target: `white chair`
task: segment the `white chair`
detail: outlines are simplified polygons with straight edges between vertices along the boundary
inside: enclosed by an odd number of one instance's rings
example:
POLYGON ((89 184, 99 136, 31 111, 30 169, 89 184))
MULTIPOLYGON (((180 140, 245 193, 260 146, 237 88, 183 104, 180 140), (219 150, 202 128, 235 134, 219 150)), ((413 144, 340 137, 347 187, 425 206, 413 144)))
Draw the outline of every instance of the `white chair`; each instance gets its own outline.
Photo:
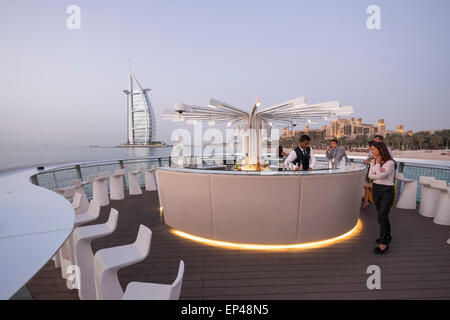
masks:
POLYGON ((94 225, 79 227, 74 230, 73 236, 74 256, 75 264, 79 267, 80 273, 80 279, 78 295, 81 300, 95 300, 96 298, 95 282, 94 277, 94 269, 93 265, 94 261, 94 255, 91 246, 91 241, 111 234, 115 231, 117 224, 119 212, 115 209, 111 208, 109 218, 106 223, 94 225))
POLYGON ((181 259, 180 263, 177 277, 174 282, 170 285, 152 283, 136 282, 132 282, 127 285, 125 292, 123 296, 122 300, 178 300, 180 296, 182 283, 184 272, 184 263, 181 259))
POLYGON ((142 167, 141 169, 134 171, 132 171, 128 173, 129 193, 131 195, 139 195, 143 193, 141 188, 139 184, 137 175, 143 172, 143 171, 142 167))
POLYGON ((99 202, 99 201, 93 199, 90 202, 88 210, 86 212, 75 215, 74 227, 77 227, 95 220, 99 217, 100 213, 101 206, 99 202))
POLYGON ((76 192, 74 196, 73 195, 72 206, 76 214, 80 213, 85 212, 88 210, 89 206, 89 201, 87 198, 86 194, 84 192, 83 194, 76 192))
POLYGON ((438 197, 440 192, 436 190, 431 187, 431 182, 436 178, 427 176, 419 176, 419 182, 421 185, 421 198, 420 203, 419 212, 422 216, 429 217, 434 217, 437 204, 438 197))
POLYGON ((114 174, 111 175, 110 180, 110 199, 113 200, 122 200, 125 198, 124 185, 124 180, 125 170, 123 169, 116 169, 114 174))
POLYGON ((402 173, 397 173, 395 178, 399 181, 403 182, 403 189, 401 194, 397 202, 396 206, 397 208, 406 209, 411 209, 415 210, 416 208, 416 200, 418 184, 417 185, 417 180, 413 179, 405 179, 402 173))
POLYGON ((431 182, 431 187, 439 192, 438 201, 435 216, 433 221, 435 224, 446 225, 450 225, 450 187, 448 187, 445 180, 435 180, 431 182))
MULTIPOLYGON (((67 273, 67 267, 73 264, 74 260, 73 239, 71 234, 63 245, 60 250, 60 261, 62 277, 66 280, 70 275, 70 273, 67 273)), ((88 211, 84 213, 80 213, 75 215, 74 228, 78 227, 84 224, 91 222, 95 220, 99 217, 100 213, 100 203, 95 200, 91 200, 88 211)))
POLYGON ((72 199, 73 195, 74 196, 76 188, 74 186, 70 186, 65 188, 60 188, 55 190, 56 192, 57 193, 63 196, 68 200, 72 199))
POLYGON ((154 165, 150 168, 152 169, 147 169, 145 172, 145 177, 146 191, 153 191, 157 190, 156 177, 155 172, 156 174, 157 167, 158 166, 154 165))
POLYGON ((96 291, 96 296, 98 300, 118 300, 122 298, 124 294, 123 290, 118 279, 117 271, 125 267, 137 263, 145 259, 149 253, 152 235, 151 230, 143 225, 140 226, 136 241, 132 244, 104 249, 97 251, 94 257, 94 272, 96 291))
POLYGON ((106 172, 100 172, 97 177, 93 183, 93 199, 97 201, 99 201, 100 205, 103 206, 109 205, 108 187, 107 182, 107 181, 110 176, 110 172, 104 171, 106 172))

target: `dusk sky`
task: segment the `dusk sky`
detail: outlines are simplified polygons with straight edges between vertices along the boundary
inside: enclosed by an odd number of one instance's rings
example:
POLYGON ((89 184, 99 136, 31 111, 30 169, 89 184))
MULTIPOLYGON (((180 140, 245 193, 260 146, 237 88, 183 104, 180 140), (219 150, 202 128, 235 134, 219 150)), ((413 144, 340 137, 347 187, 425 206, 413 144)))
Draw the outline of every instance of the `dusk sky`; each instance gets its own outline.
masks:
POLYGON ((0 145, 93 145, 116 145, 126 140, 126 97, 122 90, 127 89, 128 58, 132 59, 132 71, 144 86, 151 89, 150 98, 157 115, 157 137, 168 142, 172 131, 181 124, 161 119, 163 109, 172 109, 177 102, 202 105, 211 97, 248 109, 257 97, 261 97, 263 107, 301 96, 311 103, 335 100, 354 107, 356 117, 363 117, 363 122, 376 124, 377 119, 384 118, 388 129, 394 129, 397 124, 403 124, 406 130, 429 130, 450 128, 450 1, 377 0, 327 1, 176 1, 0 1, 0 145), (81 30, 69 30, 66 25, 68 5, 78 5, 81 10, 81 30), (378 5, 381 10, 381 30, 369 30, 366 25, 368 5, 378 5))

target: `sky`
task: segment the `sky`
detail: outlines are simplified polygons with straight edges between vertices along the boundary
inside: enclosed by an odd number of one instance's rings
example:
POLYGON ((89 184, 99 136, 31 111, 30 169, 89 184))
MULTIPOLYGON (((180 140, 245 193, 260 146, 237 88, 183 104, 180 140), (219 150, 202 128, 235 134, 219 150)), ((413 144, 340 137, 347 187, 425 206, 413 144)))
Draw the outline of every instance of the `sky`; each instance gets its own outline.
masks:
POLYGON ((126 97, 122 90, 128 87, 128 61, 130 56, 132 70, 144 87, 151 88, 150 97, 157 116, 157 138, 170 142, 170 133, 181 125, 161 118, 164 109, 173 109, 175 103, 204 105, 212 97, 249 110, 257 97, 261 97, 263 107, 302 96, 312 103, 334 100, 354 107, 354 117, 363 117, 363 122, 376 124, 378 118, 384 118, 388 129, 394 129, 397 124, 403 124, 406 130, 432 130, 450 127, 450 43, 448 33, 450 29, 450 1, 381 0, 313 1, 141 1, 137 0, 119 1, 45 1, 0 0, 0 145, 116 145, 126 140, 126 97), (381 30, 369 30, 366 25, 367 7, 376 4, 381 10, 381 30), (70 4, 81 8, 81 30, 69 30, 65 24, 69 16, 65 11, 70 4))

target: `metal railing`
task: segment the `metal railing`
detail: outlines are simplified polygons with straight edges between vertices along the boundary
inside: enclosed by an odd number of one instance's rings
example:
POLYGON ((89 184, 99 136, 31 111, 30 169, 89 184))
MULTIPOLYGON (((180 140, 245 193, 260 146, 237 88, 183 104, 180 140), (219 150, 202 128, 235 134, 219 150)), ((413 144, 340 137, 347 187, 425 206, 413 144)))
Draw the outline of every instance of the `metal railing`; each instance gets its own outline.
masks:
MULTIPOLYGON (((78 179, 84 180, 91 175, 97 176, 100 171, 108 171, 112 173, 117 169, 124 168, 126 172, 133 171, 140 169, 150 169, 153 165, 162 166, 171 164, 171 158, 166 156, 167 157, 152 157, 136 159, 122 159, 106 161, 99 161, 83 163, 72 165, 67 165, 53 169, 45 170, 34 175, 30 178, 32 183, 54 191, 58 189, 70 186, 73 180, 78 179)), ((93 190, 91 184, 86 184, 86 194, 90 200, 91 199, 93 190)), ((138 175, 138 181, 141 186, 145 186, 145 179, 143 175, 138 175)), ((124 175, 125 181, 125 188, 128 189, 128 175, 124 175)))
MULTIPOLYGON (((123 168, 127 171, 134 171, 140 169, 148 169, 155 165, 159 166, 172 165, 173 159, 169 156, 161 156, 159 157, 153 157, 111 160, 105 161, 99 161, 68 165, 63 166, 53 169, 45 170, 34 175, 30 178, 32 183, 54 191, 60 188, 64 188, 70 186, 73 180, 78 179, 84 180, 91 175, 97 175, 102 171, 109 171, 112 173, 117 169, 123 168)), ((397 172, 403 173, 406 178, 419 180, 419 176, 432 176, 440 180, 444 180, 450 184, 450 166, 443 165, 429 164, 425 165, 416 163, 412 160, 397 161, 397 172)), ((202 163, 225 162, 221 156, 215 157, 202 158, 202 163)), ((350 156, 348 161, 356 163, 363 163, 365 157, 350 156)), ((191 157, 181 160, 183 165, 196 163, 199 159, 191 157)), ((86 185, 86 193, 88 198, 92 198, 92 185, 86 185)), ((317 161, 322 162, 328 161, 324 155, 316 155, 317 161)), ((138 180, 141 186, 145 185, 144 175, 139 175, 138 180)), ((231 156, 227 158, 227 163, 237 160, 235 156, 231 156)), ((420 201, 420 196, 421 192, 419 183, 417 195, 417 201, 420 201)), ((128 190, 128 175, 125 175, 125 186, 128 190)), ((270 157, 264 160, 268 160, 275 162, 280 159, 270 157)))

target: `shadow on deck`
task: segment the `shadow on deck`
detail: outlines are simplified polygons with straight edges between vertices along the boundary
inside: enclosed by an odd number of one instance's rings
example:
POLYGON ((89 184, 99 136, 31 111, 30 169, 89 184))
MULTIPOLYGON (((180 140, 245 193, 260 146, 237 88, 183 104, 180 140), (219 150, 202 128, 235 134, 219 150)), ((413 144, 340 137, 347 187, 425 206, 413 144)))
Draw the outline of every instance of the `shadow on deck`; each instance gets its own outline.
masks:
MULTIPOLYGON (((208 246, 179 238, 169 232, 169 228, 161 223, 157 192, 145 192, 139 196, 128 196, 123 201, 111 201, 110 206, 102 207, 101 215, 93 224, 106 222, 111 207, 118 209, 120 213, 117 229, 113 235, 92 241, 94 252, 100 249, 134 242, 140 223, 149 226, 154 232, 149 256, 142 262, 120 270, 118 274, 123 288, 131 281, 143 281, 169 284, 175 279, 180 258, 184 260, 186 266, 180 299, 373 299, 450 299, 450 247, 447 243, 450 227, 435 225, 431 219, 420 216, 417 211, 392 208, 390 213, 393 241, 387 254, 379 256, 371 252, 376 245, 374 241, 378 236, 378 226, 374 205, 360 212, 360 216, 363 226, 361 232, 355 236, 327 247, 287 252, 271 252, 232 250, 208 246), (368 265, 378 265, 381 269, 381 290, 369 290, 365 284, 369 276, 366 272, 368 265)), ((77 291, 68 289, 59 269, 51 261, 26 285, 34 299, 78 299, 77 291)))

